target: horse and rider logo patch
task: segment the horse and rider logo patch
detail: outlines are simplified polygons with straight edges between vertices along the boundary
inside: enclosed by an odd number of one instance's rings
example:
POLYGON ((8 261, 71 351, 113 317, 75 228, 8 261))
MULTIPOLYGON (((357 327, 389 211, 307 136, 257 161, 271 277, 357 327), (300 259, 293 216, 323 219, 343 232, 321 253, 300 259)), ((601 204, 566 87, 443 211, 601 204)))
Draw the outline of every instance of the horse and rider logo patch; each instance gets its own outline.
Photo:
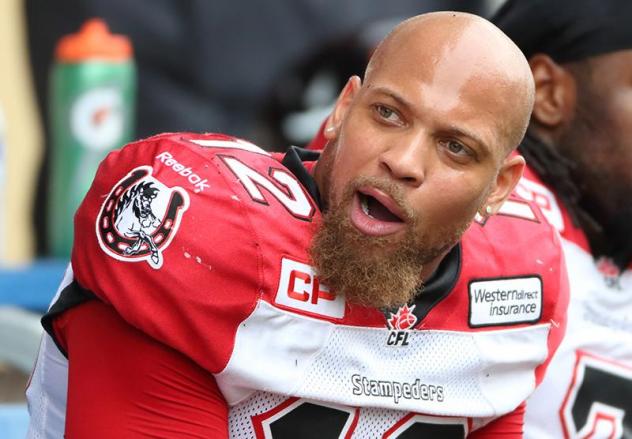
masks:
POLYGON ((189 197, 187 192, 179 187, 168 187, 152 176, 153 169, 148 166, 142 166, 132 170, 113 187, 102 206, 96 222, 96 231, 100 246, 109 255, 121 261, 132 262, 146 261, 155 270, 163 265, 163 252, 168 246, 179 228, 182 216, 189 206, 189 197))

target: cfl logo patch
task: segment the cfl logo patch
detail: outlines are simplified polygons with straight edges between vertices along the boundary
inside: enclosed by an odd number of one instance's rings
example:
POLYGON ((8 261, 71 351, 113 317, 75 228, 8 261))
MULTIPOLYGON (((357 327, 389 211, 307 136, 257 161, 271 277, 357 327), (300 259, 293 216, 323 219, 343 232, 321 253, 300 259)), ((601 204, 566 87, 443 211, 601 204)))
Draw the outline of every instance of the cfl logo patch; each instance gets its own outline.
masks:
POLYGON ((416 305, 409 306, 407 305, 403 305, 394 313, 390 313, 390 316, 387 320, 387 325, 390 331, 386 341, 387 346, 408 346, 409 340, 410 330, 417 324, 418 320, 413 312, 416 305))
POLYGON ((345 301, 342 295, 331 293, 325 284, 321 284, 316 274, 314 268, 306 264, 287 258, 282 258, 281 265, 281 273, 278 287, 274 302, 278 306, 293 311, 298 311, 306 314, 335 319, 343 319, 345 311, 345 301))
POLYGON ((410 331, 404 330, 400 331, 390 331, 389 335, 387 339, 387 346, 408 346, 409 342, 409 337, 410 331))

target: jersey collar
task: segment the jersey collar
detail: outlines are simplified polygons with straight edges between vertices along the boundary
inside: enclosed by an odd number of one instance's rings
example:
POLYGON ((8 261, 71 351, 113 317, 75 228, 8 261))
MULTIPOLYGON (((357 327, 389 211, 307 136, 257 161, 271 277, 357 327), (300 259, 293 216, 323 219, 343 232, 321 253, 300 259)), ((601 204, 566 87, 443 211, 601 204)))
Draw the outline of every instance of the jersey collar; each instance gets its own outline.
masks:
POLYGON ((303 162, 317 161, 320 156, 320 152, 308 150, 295 146, 290 146, 285 155, 282 161, 282 163, 287 169, 291 171, 301 184, 308 192, 312 199, 316 202, 319 209, 322 213, 322 204, 319 191, 315 180, 305 166, 303 162))

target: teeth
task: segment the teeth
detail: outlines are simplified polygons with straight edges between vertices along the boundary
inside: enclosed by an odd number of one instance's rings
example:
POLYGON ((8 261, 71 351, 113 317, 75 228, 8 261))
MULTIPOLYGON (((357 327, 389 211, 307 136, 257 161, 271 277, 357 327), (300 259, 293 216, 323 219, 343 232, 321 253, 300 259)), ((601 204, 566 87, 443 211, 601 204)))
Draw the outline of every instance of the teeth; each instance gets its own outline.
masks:
POLYGON ((360 195, 360 199, 361 207, 363 211, 366 215, 369 215, 368 202, 368 197, 365 195, 360 195))

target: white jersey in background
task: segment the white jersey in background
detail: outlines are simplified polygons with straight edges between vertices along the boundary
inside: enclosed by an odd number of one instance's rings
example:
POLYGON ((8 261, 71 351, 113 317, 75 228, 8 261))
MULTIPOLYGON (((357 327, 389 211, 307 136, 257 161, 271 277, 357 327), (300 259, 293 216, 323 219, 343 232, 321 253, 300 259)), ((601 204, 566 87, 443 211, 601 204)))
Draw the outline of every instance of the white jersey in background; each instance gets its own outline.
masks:
POLYGON ((595 260, 590 253, 585 234, 571 223, 569 215, 550 190, 543 186, 528 169, 517 190, 522 196, 537 202, 551 223, 558 228, 562 236, 570 282, 570 297, 567 332, 550 365, 542 384, 528 400, 525 421, 525 438, 541 439, 554 438, 632 438, 632 271, 630 266, 622 273, 612 262, 604 258, 595 260))

